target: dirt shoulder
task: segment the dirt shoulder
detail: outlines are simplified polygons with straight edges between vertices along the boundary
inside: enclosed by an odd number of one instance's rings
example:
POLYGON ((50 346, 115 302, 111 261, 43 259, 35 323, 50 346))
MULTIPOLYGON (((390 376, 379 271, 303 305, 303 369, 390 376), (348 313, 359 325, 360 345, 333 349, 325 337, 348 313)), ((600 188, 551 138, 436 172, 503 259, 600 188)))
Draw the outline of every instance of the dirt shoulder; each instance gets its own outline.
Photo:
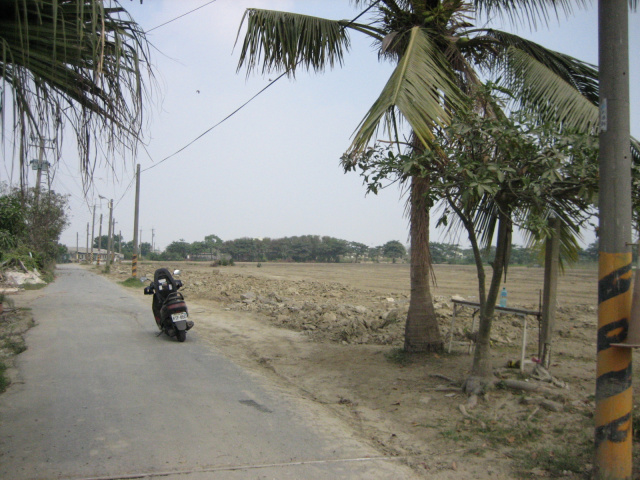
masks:
MULTIPOLYGON (((320 403, 387 455, 404 457, 419 475, 433 479, 588 478, 591 472, 593 426, 596 324, 595 271, 571 271, 561 279, 554 360, 551 370, 557 385, 535 381, 531 376, 533 363, 525 363, 525 372, 505 366, 520 358, 523 325, 522 317, 501 315, 495 321, 493 344, 495 372, 504 387, 512 379, 540 386, 538 392, 524 392, 505 387, 492 390, 473 407, 459 389, 471 366, 467 336, 471 327, 471 310, 457 314, 451 354, 406 356, 401 350, 404 320, 408 306, 408 265, 338 265, 256 264, 217 269, 204 264, 184 263, 167 265, 142 264, 138 270, 149 277, 158 266, 181 269, 184 291, 199 340, 206 341, 246 368, 262 374, 291 393, 320 403)), ((451 327, 452 294, 473 300, 475 273, 472 267, 436 268, 438 285, 433 292, 442 332, 446 341, 451 327)), ((542 285, 541 269, 511 269, 508 284, 510 306, 537 309, 538 288, 542 285)), ((537 354, 537 326, 534 318, 529 317, 527 360, 537 354)), ((115 267, 109 278, 122 281, 130 275, 129 266, 115 267)))
POLYGON ((31 302, 41 294, 38 290, 25 290, 6 285, 0 285, 0 291, 6 295, 7 299, 3 304, 3 310, 0 316, 0 393, 4 392, 9 386, 20 382, 19 371, 14 367, 17 356, 28 348, 25 338, 27 331, 35 325, 30 308, 31 302))

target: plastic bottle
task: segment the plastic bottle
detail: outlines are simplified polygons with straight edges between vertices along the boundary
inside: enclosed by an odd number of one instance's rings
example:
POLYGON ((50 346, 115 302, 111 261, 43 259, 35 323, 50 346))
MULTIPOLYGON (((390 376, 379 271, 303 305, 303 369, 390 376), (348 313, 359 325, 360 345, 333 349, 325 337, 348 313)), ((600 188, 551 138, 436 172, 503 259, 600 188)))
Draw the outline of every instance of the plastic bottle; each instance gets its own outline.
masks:
POLYGON ((503 288, 500 294, 499 306, 502 307, 507 307, 507 292, 506 287, 503 287, 503 288))

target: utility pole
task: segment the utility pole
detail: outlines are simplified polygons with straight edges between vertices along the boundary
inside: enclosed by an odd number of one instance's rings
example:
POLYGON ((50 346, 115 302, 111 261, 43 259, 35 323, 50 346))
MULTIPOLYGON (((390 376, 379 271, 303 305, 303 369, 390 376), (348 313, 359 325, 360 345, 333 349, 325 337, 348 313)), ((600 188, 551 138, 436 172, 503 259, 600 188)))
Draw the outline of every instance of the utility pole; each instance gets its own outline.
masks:
POLYGON ((122 252, 121 250, 122 244, 121 246, 122 241, 122 237, 121 230, 119 230, 118 245, 118 252, 119 256, 120 256, 122 252))
POLYGON ((151 251, 153 252, 155 251, 154 246, 155 229, 156 228, 152 228, 152 240, 151 244, 152 246, 151 251))
POLYGON ((599 104, 600 110, 599 159, 600 178, 599 191, 599 257, 597 359, 595 426, 595 478, 602 480, 632 479, 632 349, 622 347, 618 344, 626 339, 631 315, 632 281, 631 224, 631 180, 629 88, 628 0, 599 0, 599 104))
POLYGON ((48 184, 50 188, 50 177, 48 176, 48 172, 49 162, 44 161, 45 138, 39 135, 38 148, 38 159, 31 160, 30 164, 33 170, 37 170, 35 198, 37 204, 40 192, 42 171, 44 170, 47 171, 48 180, 48 184))
POLYGON ((79 264, 79 232, 77 232, 76 250, 76 260, 79 264))
POLYGON ((98 243, 98 247, 97 266, 101 265, 100 264, 101 247, 102 233, 102 218, 103 216, 101 212, 100 216, 99 229, 98 243))
POLYGON ((39 147, 38 162, 37 171, 36 190, 36 194, 39 194, 41 183, 42 168, 43 164, 44 142, 44 138, 40 136, 39 147))
POLYGON ((133 242, 132 267, 132 277, 137 278, 137 269, 138 247, 138 231, 139 209, 140 183, 140 164, 137 164, 136 177, 136 192, 135 199, 134 222, 134 235, 133 242))
POLYGON ((88 258, 89 250, 89 232, 90 234, 89 227, 89 222, 87 222, 87 229, 86 242, 85 261, 87 261, 89 257, 88 258))
POLYGON ((112 238, 112 234, 113 210, 113 199, 110 199, 109 204, 109 216, 108 233, 107 252, 106 267, 107 271, 109 270, 111 263, 112 238))
POLYGON ((91 245, 90 260, 90 264, 94 263, 93 262, 93 247, 95 235, 95 211, 96 207, 94 204, 93 209, 92 227, 91 234, 91 245))

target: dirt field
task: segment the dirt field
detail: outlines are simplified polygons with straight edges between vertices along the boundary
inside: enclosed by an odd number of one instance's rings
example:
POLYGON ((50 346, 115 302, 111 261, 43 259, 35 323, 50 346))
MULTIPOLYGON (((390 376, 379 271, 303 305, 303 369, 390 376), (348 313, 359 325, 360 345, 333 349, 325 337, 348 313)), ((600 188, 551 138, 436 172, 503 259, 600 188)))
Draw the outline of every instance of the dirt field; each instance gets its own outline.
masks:
MULTIPOLYGON (((546 393, 524 393, 503 387, 492 390, 472 409, 458 387, 467 375, 472 362, 468 344, 454 343, 450 354, 407 356, 400 350, 409 295, 409 267, 405 264, 242 264, 231 267, 212 267, 204 263, 140 264, 139 273, 151 277, 156 267, 178 268, 199 341, 207 341, 240 364, 263 375, 294 394, 315 400, 348 424, 385 454, 402 457, 421 477, 435 479, 589 478, 592 468, 596 333, 596 269, 570 269, 560 280, 551 372, 566 388, 546 383, 546 393)), ((477 295, 475 271, 472 266, 435 266, 437 285, 432 289, 444 341, 448 346, 452 309, 452 295, 473 301, 477 295)), ((494 364, 498 378, 536 381, 530 378, 534 363, 526 362, 524 374, 506 364, 520 358, 523 319, 510 314, 497 317, 493 332, 494 364)), ((509 307, 537 310, 542 286, 542 268, 510 268, 507 283, 509 307)), ((459 315, 452 335, 455 342, 466 342, 471 325, 471 309, 459 315)), ((528 316, 527 359, 537 356, 537 320, 528 316)), ((117 266, 109 277, 122 281, 131 274, 128 266, 117 266)))

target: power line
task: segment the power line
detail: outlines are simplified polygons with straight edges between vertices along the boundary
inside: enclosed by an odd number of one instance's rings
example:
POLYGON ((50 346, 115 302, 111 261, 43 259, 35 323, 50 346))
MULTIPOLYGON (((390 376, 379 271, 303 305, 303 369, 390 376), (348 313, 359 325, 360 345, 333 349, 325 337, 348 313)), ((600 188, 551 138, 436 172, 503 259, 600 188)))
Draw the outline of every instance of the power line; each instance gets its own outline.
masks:
POLYGON ((148 33, 152 31, 162 27, 179 19, 192 13, 213 3, 218 0, 212 0, 194 9, 176 17, 159 25, 148 30, 144 33, 148 33))
MULTIPOLYGON (((290 72, 292 68, 288 68, 282 73, 248 100, 216 124, 206 130, 191 141, 173 153, 159 161, 159 162, 142 170, 144 172, 156 167, 183 151, 200 139, 236 114, 279 80, 290 72)), ((344 30, 350 25, 354 23, 371 9, 378 4, 382 0, 378 0, 373 3, 348 23, 341 28, 344 30)), ((296 65, 296 66, 303 61, 300 59, 296 65)))

